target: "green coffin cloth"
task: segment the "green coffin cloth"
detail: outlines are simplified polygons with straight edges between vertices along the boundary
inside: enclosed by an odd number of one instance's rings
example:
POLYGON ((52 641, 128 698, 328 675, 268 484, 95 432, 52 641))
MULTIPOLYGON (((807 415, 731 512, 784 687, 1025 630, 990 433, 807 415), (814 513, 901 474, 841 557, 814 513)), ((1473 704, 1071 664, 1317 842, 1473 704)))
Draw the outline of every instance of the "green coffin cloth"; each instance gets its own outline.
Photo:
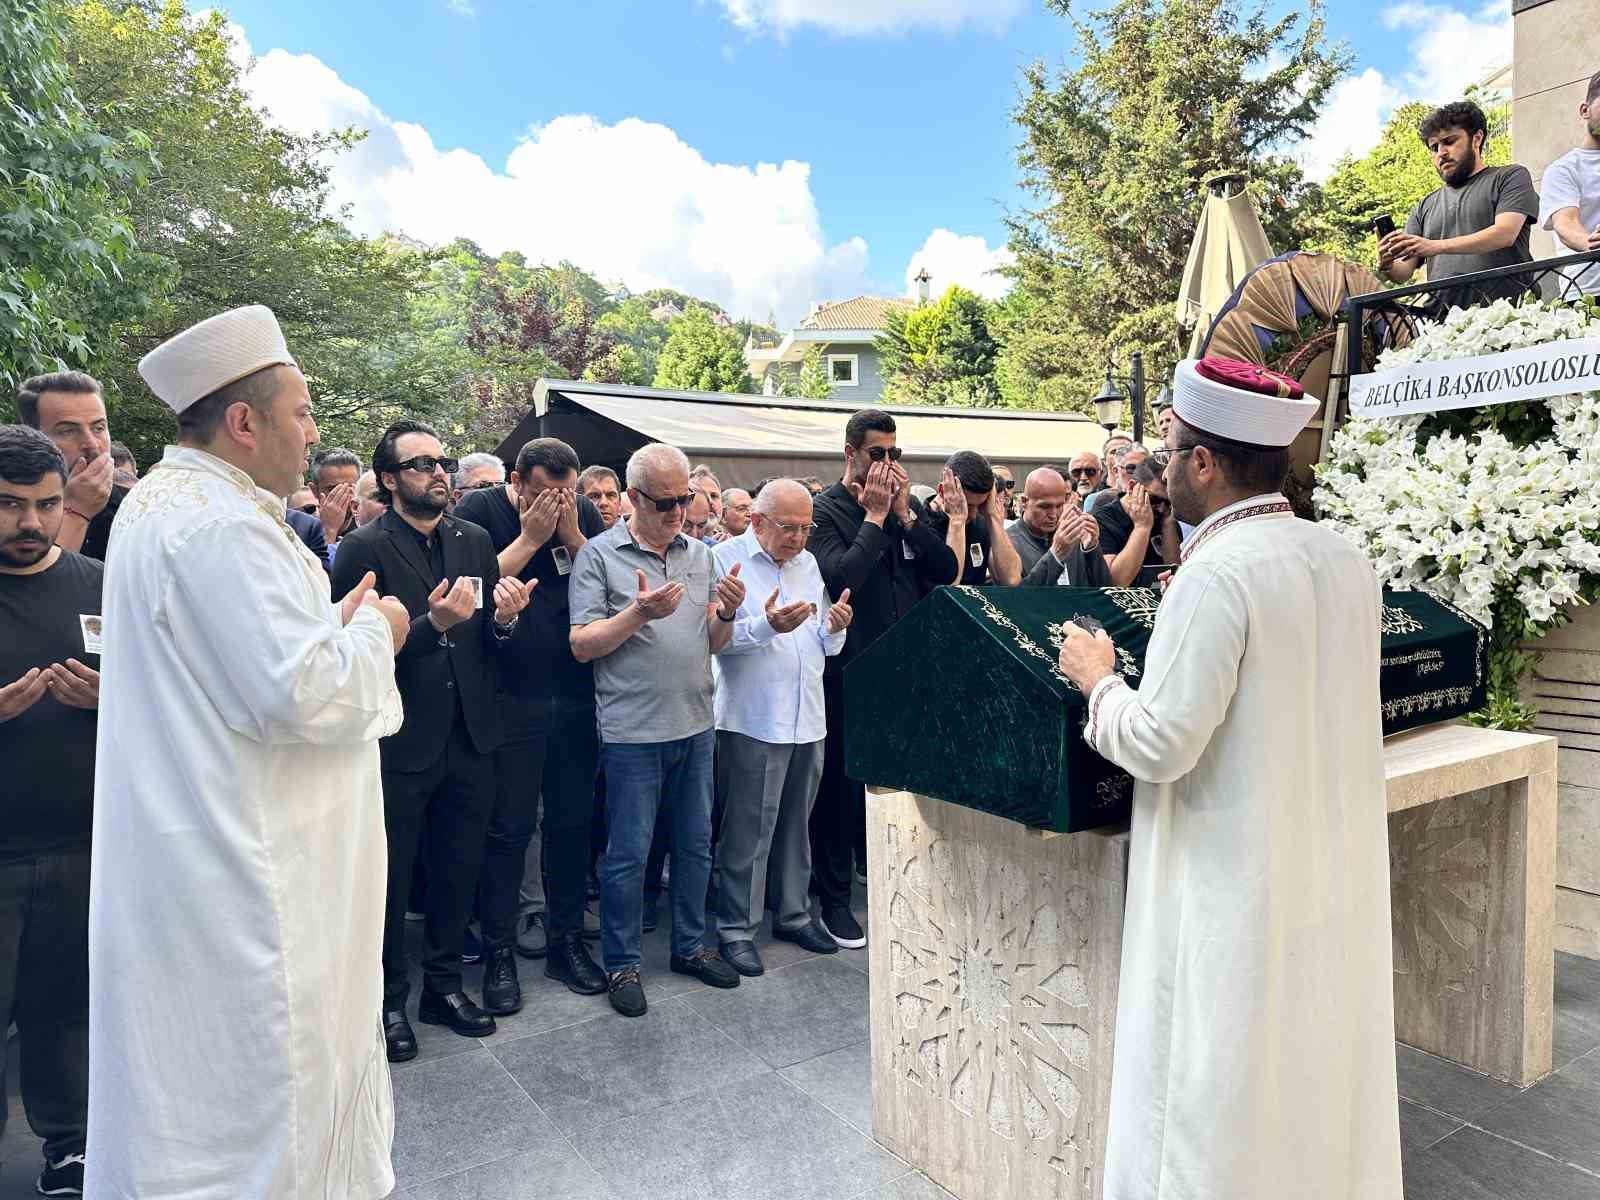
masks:
MULTIPOLYGON (((937 589, 845 669, 846 773, 866 784, 914 791, 1053 831, 1074 832, 1127 821, 1134 781, 1082 741, 1087 699, 1056 669, 1063 623, 1084 614, 1102 623, 1118 650, 1118 671, 1137 689, 1160 598, 1152 589, 1004 588, 957 586, 937 589)), ((1485 704, 1486 636, 1481 626, 1423 593, 1384 593, 1382 690, 1384 735, 1466 714, 1485 704)))

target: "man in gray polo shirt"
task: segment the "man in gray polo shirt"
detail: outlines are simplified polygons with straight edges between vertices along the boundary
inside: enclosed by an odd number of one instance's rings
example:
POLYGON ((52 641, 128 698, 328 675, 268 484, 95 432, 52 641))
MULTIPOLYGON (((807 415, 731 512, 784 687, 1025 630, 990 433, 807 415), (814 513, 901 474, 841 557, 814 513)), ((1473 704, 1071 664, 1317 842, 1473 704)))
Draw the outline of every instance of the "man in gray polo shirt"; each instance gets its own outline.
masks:
POLYGON ((600 866, 603 958, 612 1006, 624 1016, 642 1016, 647 1005, 639 974, 643 875, 658 811, 665 810, 671 831, 672 970, 717 987, 737 987, 740 975, 703 945, 709 873, 714 713, 710 657, 729 644, 745 589, 736 567, 724 576, 708 545, 683 535, 684 513, 692 498, 688 459, 676 448, 652 443, 633 453, 626 468, 626 487, 634 512, 585 544, 575 558, 569 589, 571 651, 579 662, 593 662, 609 821, 609 838, 600 866))

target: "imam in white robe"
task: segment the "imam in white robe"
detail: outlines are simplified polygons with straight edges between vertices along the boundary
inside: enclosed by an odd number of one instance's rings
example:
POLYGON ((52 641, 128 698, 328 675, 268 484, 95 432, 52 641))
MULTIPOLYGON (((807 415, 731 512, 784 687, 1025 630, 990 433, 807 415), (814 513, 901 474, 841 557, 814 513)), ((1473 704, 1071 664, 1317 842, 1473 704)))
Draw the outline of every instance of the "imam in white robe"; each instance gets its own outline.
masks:
POLYGON ((1362 552, 1329 530, 1293 517, 1281 496, 1259 496, 1224 509, 1200 525, 1159 608, 1138 692, 1113 675, 1093 689, 1085 736, 1098 752, 1134 775, 1136 787, 1105 1174, 1106 1200, 1401 1200, 1385 787, 1379 703, 1379 584, 1362 552))
POLYGON ((386 861, 378 741, 402 724, 388 623, 366 608, 343 627, 323 568, 284 522, 284 505, 224 461, 196 449, 168 447, 161 463, 131 491, 117 516, 107 570, 90 914, 90 1080, 86 1194, 102 1200, 363 1200, 391 1192, 392 1095, 379 1014, 386 861))

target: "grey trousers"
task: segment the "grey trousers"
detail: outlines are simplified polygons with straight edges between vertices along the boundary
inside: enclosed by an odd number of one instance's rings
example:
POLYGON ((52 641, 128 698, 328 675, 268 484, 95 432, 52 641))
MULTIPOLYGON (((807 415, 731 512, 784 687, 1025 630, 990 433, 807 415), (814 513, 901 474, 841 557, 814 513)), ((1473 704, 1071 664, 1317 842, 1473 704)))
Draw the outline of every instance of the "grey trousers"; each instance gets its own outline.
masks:
POLYGON ((519 910, 521 914, 543 913, 546 906, 542 873, 543 832, 542 827, 542 794, 535 806, 535 836, 531 839, 525 856, 524 875, 519 894, 520 904, 519 910))
POLYGON ((775 924, 787 930, 800 928, 810 922, 809 883, 812 868, 808 822, 822 774, 824 741, 798 745, 766 743, 735 732, 718 730, 716 764, 718 792, 726 799, 717 857, 721 873, 715 922, 721 943, 754 939, 763 919, 766 897, 770 894, 776 909, 775 924))

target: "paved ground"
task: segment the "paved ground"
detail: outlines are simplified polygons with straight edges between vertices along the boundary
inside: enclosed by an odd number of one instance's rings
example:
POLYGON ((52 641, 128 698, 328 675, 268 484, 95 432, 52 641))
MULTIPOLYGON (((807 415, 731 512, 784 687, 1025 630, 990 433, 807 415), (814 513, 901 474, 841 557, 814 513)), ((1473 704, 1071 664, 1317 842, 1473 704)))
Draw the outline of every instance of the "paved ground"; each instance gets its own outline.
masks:
MULTIPOLYGON (((756 1200, 948 1200, 947 1194, 871 1141, 866 959, 864 950, 818 959, 789 945, 762 942, 769 974, 724 993, 667 972, 665 931, 647 936, 645 982, 652 1011, 637 1022, 614 1016, 604 998, 577 997, 542 977, 539 964, 523 973, 529 1003, 480 1044, 422 1024, 419 1060, 395 1069, 397 1200, 756 1200)), ((1600 963, 1557 956, 1556 1075, 1523 1092, 1404 1047, 1398 1050, 1407 1200, 1600 1200, 1600 963)), ((0 1200, 31 1196, 38 1151, 14 1094, 11 1127, 0 1144, 0 1200)))

